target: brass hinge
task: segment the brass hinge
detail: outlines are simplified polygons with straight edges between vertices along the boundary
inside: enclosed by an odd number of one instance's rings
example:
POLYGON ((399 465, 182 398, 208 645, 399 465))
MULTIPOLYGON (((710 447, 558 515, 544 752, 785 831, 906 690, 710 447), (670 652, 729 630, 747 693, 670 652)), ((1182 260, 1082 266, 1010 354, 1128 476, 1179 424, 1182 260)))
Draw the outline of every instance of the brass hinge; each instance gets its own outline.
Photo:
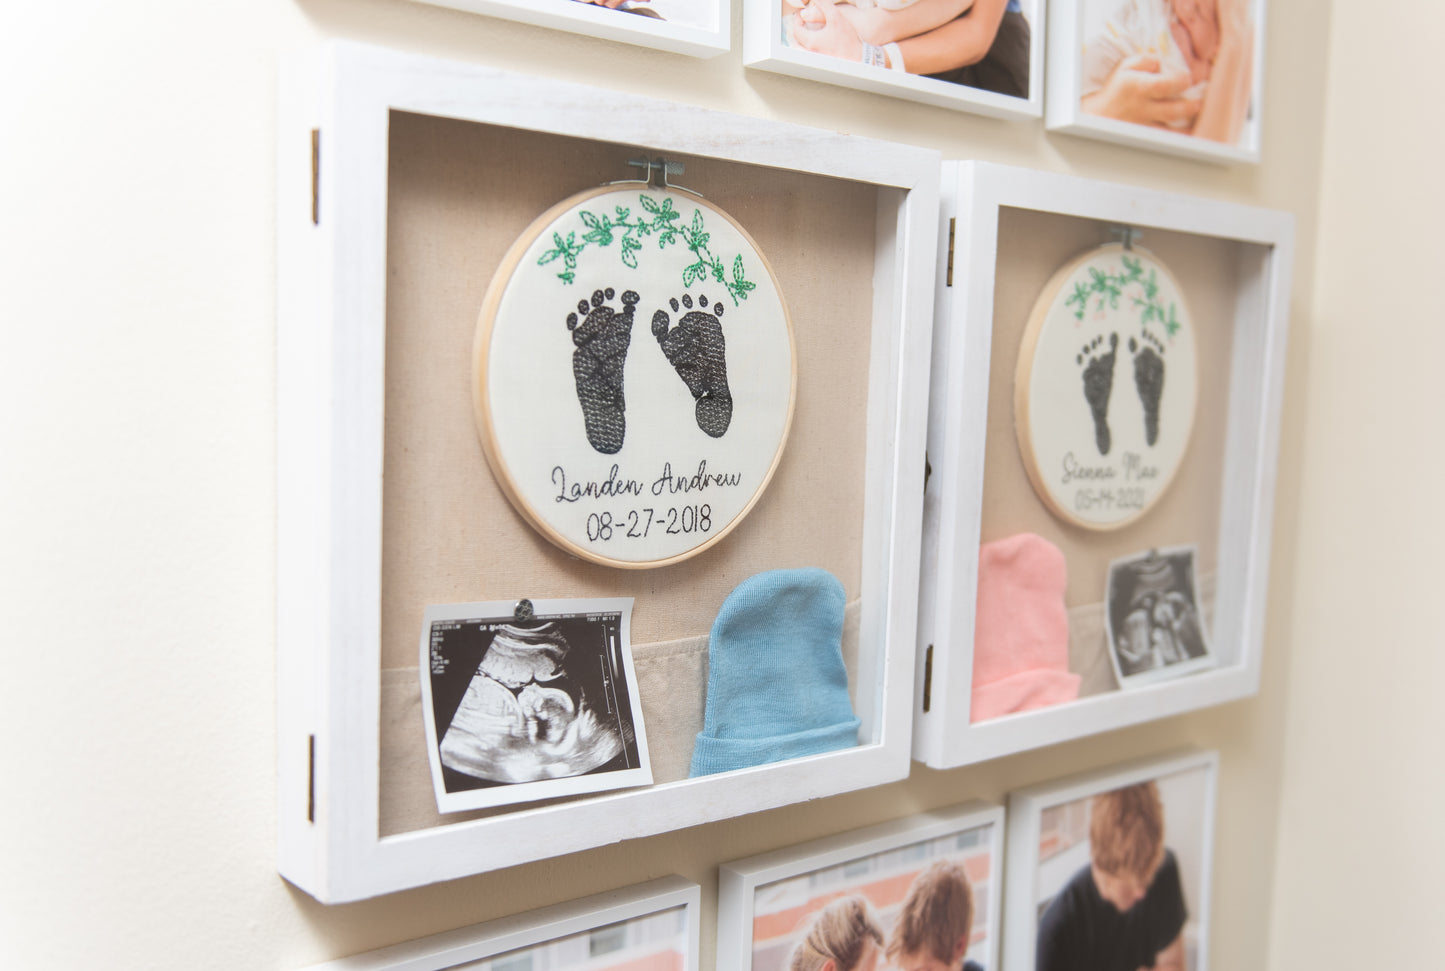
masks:
POLYGON ((308 736, 308 775, 307 798, 307 819, 309 823, 315 823, 315 767, 316 741, 315 734, 308 736))
POLYGON ((922 698, 922 710, 925 714, 931 710, 931 684, 934 646, 930 644, 926 647, 924 670, 924 676, 922 698))
POLYGON ((314 225, 319 225, 319 154, 320 134, 319 129, 313 128, 311 132, 311 220, 314 225))
POLYGON ((953 283, 955 231, 956 219, 951 217, 949 220, 949 231, 947 261, 946 280, 946 286, 951 287, 953 283))

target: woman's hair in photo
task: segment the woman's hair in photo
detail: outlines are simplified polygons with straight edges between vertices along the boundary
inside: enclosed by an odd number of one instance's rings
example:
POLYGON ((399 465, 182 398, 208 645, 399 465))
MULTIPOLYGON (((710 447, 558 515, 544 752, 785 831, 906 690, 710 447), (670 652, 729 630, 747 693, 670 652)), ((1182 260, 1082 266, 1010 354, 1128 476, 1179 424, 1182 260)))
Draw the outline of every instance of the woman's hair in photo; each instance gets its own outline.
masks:
POLYGON ((1164 858, 1164 813, 1157 786, 1153 780, 1099 794, 1092 799, 1090 826, 1090 853, 1093 864, 1107 874, 1126 874, 1147 878, 1151 877, 1164 858))
POLYGON ((828 960, 833 961, 837 971, 853 971, 863 956, 865 942, 870 939, 881 948, 883 941, 883 933, 866 900, 859 896, 850 896, 833 901, 815 916, 805 936, 794 949, 787 964, 787 971, 819 971, 828 960))
POLYGON ((890 961, 901 955, 926 954, 946 963, 952 961, 960 940, 966 941, 971 935, 974 905, 971 885, 961 864, 948 860, 941 860, 933 864, 914 880, 901 907, 887 950, 890 961))

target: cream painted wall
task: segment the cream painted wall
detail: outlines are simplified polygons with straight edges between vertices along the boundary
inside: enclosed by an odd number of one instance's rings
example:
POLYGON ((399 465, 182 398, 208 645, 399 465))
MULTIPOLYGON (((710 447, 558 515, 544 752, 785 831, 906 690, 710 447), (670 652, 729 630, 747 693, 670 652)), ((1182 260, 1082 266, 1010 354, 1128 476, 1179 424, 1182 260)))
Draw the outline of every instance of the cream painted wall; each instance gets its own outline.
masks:
MULTIPOLYGON (((0 14, 0 415, 0 621, 4 799, 0 820, 12 838, 0 870, 0 967, 290 968, 673 872, 703 883, 710 908, 717 862, 805 839, 1187 744, 1223 751, 1213 946, 1216 968, 1294 967, 1323 922, 1303 901, 1325 886, 1319 843, 1350 835, 1363 855, 1381 838, 1366 810, 1378 804, 1359 778, 1402 789, 1408 763, 1379 751, 1429 758, 1397 697, 1428 703, 1431 624, 1427 530, 1402 496, 1422 498, 1436 461, 1404 450, 1402 416, 1438 400, 1427 311, 1410 316, 1388 273, 1378 286, 1402 311, 1388 329, 1341 326, 1363 292, 1352 242, 1328 240, 1315 274, 1318 201, 1334 234, 1358 240, 1377 225, 1353 173, 1395 141, 1420 149, 1398 175, 1381 163, 1367 173, 1407 205, 1369 244, 1430 239, 1413 183, 1430 173, 1421 138, 1365 99, 1387 79, 1356 79, 1361 53, 1420 47, 1405 75, 1424 83, 1423 31, 1389 38, 1365 14, 1345 13, 1331 49, 1330 10, 1311 0, 1272 0, 1264 165, 1229 170, 814 84, 744 71, 737 53, 704 62, 393 0, 144 0, 126 3, 8 4, 0 14), (322 908, 274 875, 274 482, 274 110, 276 61, 284 51, 339 36, 934 147, 953 157, 976 157, 1287 209, 1300 220, 1295 302, 1263 691, 1256 700, 945 774, 918 769, 900 784, 352 905, 322 908), (1347 649, 1385 633, 1409 659, 1370 680, 1358 676, 1347 649), (1322 137, 1328 64, 1360 84, 1331 104, 1329 140, 1322 137), (1368 487, 1366 467, 1403 464, 1397 492, 1368 487), (1377 616, 1351 604, 1393 607, 1361 637, 1342 636, 1377 616), (1344 711, 1368 731, 1348 734, 1344 711)), ((1431 902, 1419 869, 1393 854, 1436 835, 1423 823, 1440 792, 1408 805, 1383 843, 1392 854, 1356 871, 1374 881, 1414 880, 1416 916, 1431 902)), ((1373 927, 1334 919, 1361 954, 1387 917, 1370 911, 1373 927)))
POLYGON ((1445 775, 1441 747, 1445 721, 1436 692, 1445 677, 1445 617, 1440 610, 1440 550, 1445 543, 1445 513, 1438 497, 1445 463, 1437 446, 1445 392, 1437 367, 1445 355, 1445 317, 1429 288, 1445 268, 1445 164, 1445 132, 1438 123, 1438 38, 1445 34, 1445 4, 1414 0, 1382 19, 1376 6, 1339 2, 1333 11, 1316 263, 1308 343, 1295 349, 1307 379, 1290 392, 1302 413, 1296 569, 1279 591, 1293 616, 1291 673, 1286 688, 1285 753, 1270 965, 1279 968, 1436 967, 1442 959, 1435 937, 1445 905, 1445 775))

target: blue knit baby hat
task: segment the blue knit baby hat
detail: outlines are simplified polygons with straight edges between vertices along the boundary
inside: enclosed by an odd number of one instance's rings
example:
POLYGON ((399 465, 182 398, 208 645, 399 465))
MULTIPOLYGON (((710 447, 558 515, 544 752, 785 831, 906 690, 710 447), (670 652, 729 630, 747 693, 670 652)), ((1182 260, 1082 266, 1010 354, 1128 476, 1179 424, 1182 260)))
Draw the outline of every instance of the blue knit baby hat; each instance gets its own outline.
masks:
POLYGON ((845 594, 842 584, 828 571, 816 568, 768 571, 746 579, 726 598, 710 632, 707 698, 703 729, 697 736, 689 774, 694 777, 855 746, 860 722, 852 711, 841 647, 845 594))

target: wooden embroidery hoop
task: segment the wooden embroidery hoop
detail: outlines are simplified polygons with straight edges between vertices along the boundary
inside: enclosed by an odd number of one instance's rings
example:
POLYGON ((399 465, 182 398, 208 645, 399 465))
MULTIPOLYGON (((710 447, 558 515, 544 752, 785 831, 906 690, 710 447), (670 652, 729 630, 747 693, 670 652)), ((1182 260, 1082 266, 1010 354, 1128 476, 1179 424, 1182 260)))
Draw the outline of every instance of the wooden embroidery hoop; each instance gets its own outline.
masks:
MULTIPOLYGON (((1124 241, 1092 248, 1071 259, 1052 275, 1041 291, 1031 310, 1020 345, 1014 384, 1014 423, 1021 459, 1035 493, 1050 511, 1065 522, 1096 532, 1114 531, 1135 523, 1153 509, 1168 491, 1187 453, 1197 407, 1197 376, 1193 377, 1191 396, 1182 437, 1183 443, 1164 476, 1142 507, 1122 518, 1103 522, 1081 516, 1061 502, 1049 486, 1040 467, 1031 417, 1030 397, 1036 358, 1045 324, 1056 308, 1066 282, 1085 264, 1102 256, 1126 252, 1141 258, 1166 279, 1176 296, 1188 327, 1193 327, 1194 322, 1183 302, 1183 290, 1166 265, 1149 251, 1132 243, 1137 231, 1125 226, 1122 230, 1124 241)), ((1189 367, 1197 368, 1197 351, 1192 350, 1192 334, 1189 367)), ((1114 384, 1120 384, 1117 369, 1114 384)), ((1120 352, 1126 344, 1121 339, 1120 352)))
MULTIPOLYGON (((667 183, 665 174, 682 170, 676 163, 657 160, 646 164, 659 178, 608 183, 578 192, 554 204, 527 227, 505 254, 489 284, 481 306, 472 357, 473 410, 480 442, 492 473, 511 504, 542 536, 565 552, 595 563, 621 569, 650 569, 674 565, 706 551, 727 537, 750 513, 768 487, 780 463, 791 428, 797 396, 797 359, 793 324, 775 270, 754 239, 735 218, 694 191, 667 183), (496 421, 489 394, 489 363, 500 305, 522 264, 523 257, 543 233, 573 208, 601 196, 641 190, 677 194, 690 204, 721 218, 740 236, 766 274, 776 295, 786 333, 789 381, 786 410, 770 461, 744 505, 720 528, 708 532, 700 542, 677 553, 652 559, 626 559, 608 556, 571 539, 556 527, 526 496, 498 440, 496 421)), ((648 319, 641 313, 633 325, 633 341, 651 342, 648 319)), ((729 375, 735 374, 736 362, 729 361, 729 375)), ((702 283, 683 289, 700 291, 702 283)), ((580 288, 570 296, 585 295, 580 288)))

